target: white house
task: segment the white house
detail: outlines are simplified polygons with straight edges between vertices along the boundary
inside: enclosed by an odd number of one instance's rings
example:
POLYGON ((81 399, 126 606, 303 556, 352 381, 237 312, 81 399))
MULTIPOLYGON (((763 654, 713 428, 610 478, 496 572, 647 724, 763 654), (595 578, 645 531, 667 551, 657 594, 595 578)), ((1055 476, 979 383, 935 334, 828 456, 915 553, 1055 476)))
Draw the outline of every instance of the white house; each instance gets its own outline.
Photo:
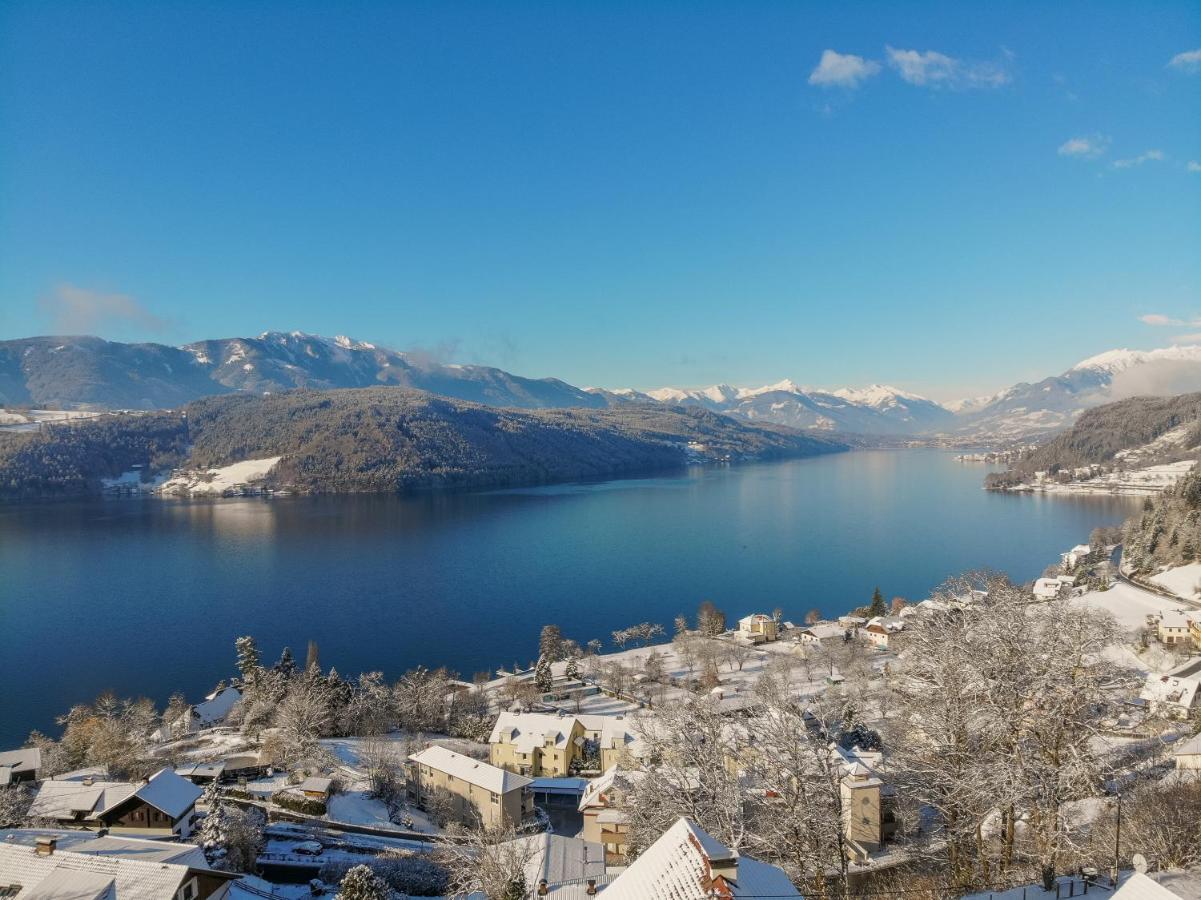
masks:
POLYGON ((738 620, 738 630, 740 635, 756 643, 773 641, 778 638, 779 624, 773 617, 760 613, 755 613, 738 620))
POLYGON ((870 645, 877 649, 884 650, 888 649, 892 632, 882 625, 876 624, 870 624, 859 632, 865 637, 870 645))
POLYGON ((1157 636, 1160 642, 1167 646, 1187 644, 1190 640, 1189 626, 1190 622, 1190 615, 1182 610, 1178 609, 1166 610, 1160 614, 1157 626, 1157 636))
POLYGON ((819 622, 801 629, 798 634, 799 639, 802 644, 818 644, 828 642, 845 640, 848 628, 842 624, 827 622, 819 622))
POLYGON ((1065 570, 1070 571, 1074 569, 1091 551, 1090 545, 1081 544, 1077 545, 1061 555, 1062 564, 1065 570))
POLYGON ((1191 738, 1183 742, 1173 750, 1173 754, 1175 762, 1175 766, 1178 771, 1188 771, 1201 774, 1201 732, 1191 738))
POLYGON ((242 697, 238 689, 231 687, 222 687, 208 694, 202 702, 192 706, 186 712, 173 722, 167 723, 156 732, 157 740, 169 741, 197 731, 204 728, 208 728, 222 723, 242 697))
POLYGON ((1148 675, 1140 698, 1150 703, 1152 711, 1180 718, 1187 718, 1195 707, 1201 683, 1201 658, 1191 660, 1164 674, 1153 673, 1148 675))

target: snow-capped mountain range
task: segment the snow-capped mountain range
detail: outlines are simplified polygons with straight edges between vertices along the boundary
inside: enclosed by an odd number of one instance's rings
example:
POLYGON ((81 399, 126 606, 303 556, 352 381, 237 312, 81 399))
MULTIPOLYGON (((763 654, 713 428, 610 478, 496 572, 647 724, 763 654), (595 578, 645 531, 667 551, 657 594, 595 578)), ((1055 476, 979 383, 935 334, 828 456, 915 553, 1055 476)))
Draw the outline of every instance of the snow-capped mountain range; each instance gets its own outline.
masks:
POLYGON ((801 387, 789 379, 759 388, 737 388, 724 384, 701 389, 664 388, 641 393, 629 390, 601 392, 612 401, 654 401, 682 405, 697 405, 743 418, 787 425, 868 434, 941 434, 987 438, 1018 438, 1059 430, 1071 424, 1082 410, 1134 395, 1170 395, 1201 389, 1201 346, 1177 346, 1149 351, 1113 350, 1085 359, 1063 373, 1032 384, 1020 383, 994 394, 943 404, 887 384, 874 384, 864 388, 828 390, 801 387))
POLYGON ((752 388, 720 384, 698 389, 667 387, 651 391, 582 389, 555 378, 526 378, 492 367, 445 364, 419 352, 402 352, 341 336, 331 338, 297 332, 266 332, 256 337, 207 340, 176 347, 159 344, 123 344, 92 337, 38 337, 0 342, 0 406, 26 405, 44 408, 168 408, 208 395, 236 392, 268 393, 297 388, 350 388, 392 385, 505 408, 601 407, 633 403, 696 406, 749 421, 871 435, 946 435, 962 438, 999 439, 1025 437, 1067 428, 1084 409, 1134 395, 1172 395, 1201 389, 1201 346, 1181 346, 1149 351, 1112 350, 1079 362, 1063 373, 1032 384, 1020 383, 997 393, 945 405, 888 384, 836 389, 808 388, 789 380, 752 388))

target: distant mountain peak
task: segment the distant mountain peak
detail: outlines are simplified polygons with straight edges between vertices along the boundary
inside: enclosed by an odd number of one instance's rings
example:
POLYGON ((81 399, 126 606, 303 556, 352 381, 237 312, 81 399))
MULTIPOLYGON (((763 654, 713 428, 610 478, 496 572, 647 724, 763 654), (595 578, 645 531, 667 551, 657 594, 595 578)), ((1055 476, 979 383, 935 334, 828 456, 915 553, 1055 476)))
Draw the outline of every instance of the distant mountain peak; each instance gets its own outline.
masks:
POLYGON ((1093 370, 1106 372, 1112 375, 1136 366, 1151 363, 1173 361, 1201 362, 1201 345, 1180 345, 1146 351, 1124 349, 1115 349, 1092 356, 1074 365, 1069 371, 1093 370))
POLYGON ((877 407, 895 403, 900 400, 929 403, 936 402, 922 396, 887 384, 876 384, 858 389, 843 388, 831 392, 836 396, 854 402, 877 407))

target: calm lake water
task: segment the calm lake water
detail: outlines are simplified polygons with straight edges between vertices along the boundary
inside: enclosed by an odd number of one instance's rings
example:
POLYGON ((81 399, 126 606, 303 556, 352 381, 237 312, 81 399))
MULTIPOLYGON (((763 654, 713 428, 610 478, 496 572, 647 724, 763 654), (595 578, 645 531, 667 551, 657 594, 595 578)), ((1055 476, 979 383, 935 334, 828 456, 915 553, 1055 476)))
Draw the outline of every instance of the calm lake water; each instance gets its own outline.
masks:
POLYGON ((834 615, 867 601, 877 583, 886 595, 918 599, 950 575, 987 565, 1028 581, 1097 525, 1118 523, 1139 505, 1136 499, 997 495, 982 491, 983 465, 957 463, 949 453, 922 450, 858 452, 814 459, 726 468, 695 469, 664 477, 481 493, 395 497, 307 497, 193 502, 128 498, 42 505, 0 506, 0 749, 16 744, 31 728, 51 729, 54 716, 106 689, 163 700, 176 689, 195 699, 233 671, 235 636, 254 633, 269 662, 288 644, 302 660, 307 639, 318 640, 323 664, 346 675, 379 668, 391 679, 415 664, 447 665, 465 674, 531 658, 541 624, 553 621, 582 642, 644 619, 665 624, 708 597, 733 617, 778 606, 795 619, 815 607, 834 615))

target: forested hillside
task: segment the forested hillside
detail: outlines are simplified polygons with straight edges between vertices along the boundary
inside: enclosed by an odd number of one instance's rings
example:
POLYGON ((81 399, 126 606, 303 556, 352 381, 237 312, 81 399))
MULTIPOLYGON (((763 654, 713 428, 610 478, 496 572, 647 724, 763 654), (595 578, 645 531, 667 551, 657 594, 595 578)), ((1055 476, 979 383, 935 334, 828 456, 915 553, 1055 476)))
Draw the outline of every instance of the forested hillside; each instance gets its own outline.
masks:
POLYGON ((148 471, 170 467, 183 461, 188 443, 187 422, 177 413, 161 412, 141 415, 118 414, 85 420, 73 425, 49 425, 34 433, 0 433, 0 498, 12 499, 79 495, 100 491, 101 479, 116 477, 139 466, 148 471))
MULTIPOLYGON (((1120 452, 1143 447, 1179 428, 1185 428, 1179 439, 1162 448, 1157 462, 1181 458, 1201 443, 1201 393, 1190 393, 1168 398, 1152 397, 1134 397, 1084 411, 1071 429, 1025 454, 1005 473, 992 473, 987 478, 986 487, 1002 488, 1022 482, 1039 470, 1053 475, 1061 470, 1092 464, 1112 464, 1120 452)), ((1149 464, 1152 459, 1141 459, 1140 464, 1149 464)))
POLYGON ((1164 566, 1177 566, 1197 561, 1201 545, 1201 472, 1195 471, 1185 476, 1171 489, 1160 496, 1146 498, 1141 514, 1128 520, 1124 527, 1124 561, 1140 573, 1152 572, 1164 566))
POLYGON ((746 460, 812 455, 848 449, 844 443, 775 426, 758 427, 703 410, 632 406, 599 410, 565 409, 532 411, 494 408, 402 389, 375 388, 358 390, 300 391, 268 396, 232 395, 202 399, 184 407, 181 412, 104 417, 28 435, 9 435, 0 442, 0 496, 15 497, 80 494, 98 491, 101 478, 115 476, 137 464, 156 471, 179 464, 195 467, 219 466, 250 459, 283 456, 268 484, 315 492, 393 491, 419 488, 503 486, 611 476, 683 465, 691 461, 746 460))

